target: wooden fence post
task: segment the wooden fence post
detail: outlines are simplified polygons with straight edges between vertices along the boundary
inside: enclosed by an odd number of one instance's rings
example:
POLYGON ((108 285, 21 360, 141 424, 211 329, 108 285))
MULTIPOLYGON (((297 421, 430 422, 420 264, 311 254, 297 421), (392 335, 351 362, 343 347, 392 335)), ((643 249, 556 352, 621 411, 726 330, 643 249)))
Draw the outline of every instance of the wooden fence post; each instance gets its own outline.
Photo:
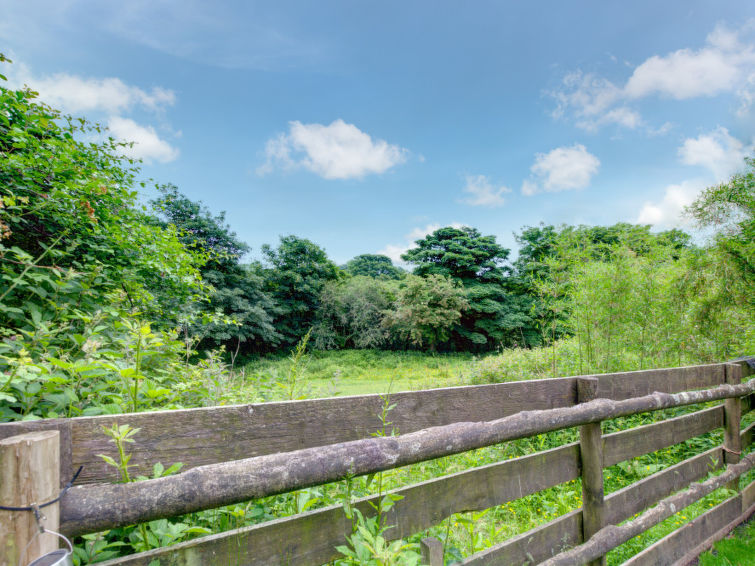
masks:
MULTIPOLYGON (((582 516, 583 538, 585 542, 605 525, 605 510, 603 476, 603 445, 601 423, 597 422, 580 426, 580 442, 582 493, 582 516)), ((587 402, 596 398, 598 383, 598 378, 577 378, 577 399, 579 403, 587 402)), ((590 566, 605 566, 607 557, 603 556, 589 563, 590 566)))
MULTIPOLYGON (((741 419, 741 408, 740 399, 735 397, 724 400, 724 464, 735 464, 739 462, 742 448, 740 435, 741 419)), ((736 363, 727 363, 725 366, 725 381, 727 384, 734 385, 741 383, 743 374, 743 369, 741 365, 736 363)), ((738 491, 740 483, 739 478, 727 485, 727 488, 738 491)))
MULTIPOLYGON (((23 507, 52 500, 60 493, 60 433, 54 430, 22 434, 0 440, 0 505, 16 507, 23 507)), ((36 537, 25 553, 25 564, 57 548, 59 539, 55 536, 47 534, 36 536, 39 532, 33 512, 24 511, 0 511, 0 566, 17 566, 22 553, 32 539, 36 537)), ((41 510, 46 519, 41 523, 49 530, 57 531, 59 523, 59 504, 55 503, 41 510)))
POLYGON ((427 537, 422 539, 420 544, 421 550, 421 564, 424 566, 444 566, 444 558, 443 543, 435 537, 427 537))

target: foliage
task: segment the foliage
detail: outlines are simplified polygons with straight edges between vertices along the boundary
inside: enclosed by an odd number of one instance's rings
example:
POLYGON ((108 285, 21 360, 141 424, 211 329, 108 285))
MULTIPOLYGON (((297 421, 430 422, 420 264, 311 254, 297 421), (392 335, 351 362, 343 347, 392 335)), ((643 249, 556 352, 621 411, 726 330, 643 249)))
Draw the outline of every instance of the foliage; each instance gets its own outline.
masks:
POLYGON ((38 320, 56 322, 73 310, 93 314, 104 301, 161 318, 168 327, 192 310, 190 306, 203 291, 197 269, 206 259, 201 255, 187 252, 178 239, 175 231, 154 226, 136 200, 135 177, 138 171, 132 161, 121 156, 122 145, 110 138, 100 142, 82 142, 79 138, 103 135, 101 127, 66 116, 36 101, 36 94, 29 90, 10 90, 0 85, 0 277, 5 283, 0 299, 0 324, 7 336, 20 329, 31 330, 38 320))
MULTIPOLYGON (((376 480, 376 503, 368 502, 374 511, 374 515, 366 517, 351 501, 353 486, 351 478, 347 478, 343 504, 345 516, 352 521, 352 533, 347 539, 348 545, 341 545, 335 548, 347 559, 337 561, 337 564, 359 566, 363 565, 378 566, 419 566, 421 556, 416 551, 416 544, 408 544, 403 540, 388 541, 384 533, 395 526, 385 524, 385 516, 402 496, 383 492, 385 475, 384 471, 366 477, 366 488, 376 480)), ((393 436, 396 432, 389 420, 389 413, 396 406, 390 402, 390 391, 381 396, 382 404, 381 411, 378 417, 382 426, 372 435, 377 437, 393 436)))
POLYGON ((224 345, 228 348, 237 351, 244 345, 246 351, 258 351, 269 350, 278 344, 280 336, 273 325, 273 316, 275 305, 272 298, 264 289, 264 280, 258 266, 245 266, 240 261, 250 247, 241 242, 226 223, 224 213, 214 216, 201 203, 191 201, 173 185, 158 186, 161 195, 150 203, 163 219, 160 224, 164 227, 174 227, 182 244, 188 249, 201 252, 208 259, 200 270, 202 278, 212 289, 208 302, 201 304, 201 310, 209 314, 218 313, 225 315, 207 320, 196 320, 185 328, 185 334, 198 337, 201 341, 198 346, 205 349, 224 345))
POLYGON ((383 323, 385 312, 392 308, 397 288, 394 282, 361 275, 357 275, 348 279, 326 283, 321 293, 314 331, 314 344, 318 349, 351 348, 382 348, 387 346, 391 339, 390 333, 383 323))
POLYGON ((301 339, 294 349, 291 352, 289 358, 289 366, 286 379, 282 383, 286 396, 287 400, 299 399, 303 398, 303 393, 302 389, 304 385, 303 380, 305 369, 305 356, 306 350, 311 334, 311 328, 301 339))
POLYGON ((386 314, 386 323, 392 332, 417 346, 427 345, 431 350, 435 350, 436 346, 449 338, 452 328, 460 320, 462 311, 469 306, 461 288, 449 279, 439 275, 430 275, 424 278, 412 275, 406 277, 399 288, 394 310, 386 314))
POLYGON ((482 236, 478 230, 466 226, 461 228, 444 227, 415 242, 417 247, 409 249, 401 258, 415 266, 414 274, 419 276, 440 275, 465 281, 472 280, 482 282, 500 282, 504 275, 502 268, 503 261, 508 257, 509 250, 498 245, 494 236, 482 236))
POLYGON ((275 321, 275 327, 282 337, 282 344, 290 346, 296 343, 313 324, 316 311, 320 302, 320 293, 327 282, 338 280, 339 271, 336 265, 328 259, 324 250, 308 240, 291 235, 280 238, 280 244, 274 249, 267 244, 261 248, 268 264, 264 271, 266 289, 278 303, 275 321))
POLYGON ((713 549, 702 554, 699 558, 699 566, 726 566, 743 565, 754 561, 755 553, 755 522, 751 522, 740 527, 733 533, 733 537, 727 538, 715 543, 713 549))
POLYGON ((404 274, 403 270, 393 265, 391 259, 384 255, 366 254, 361 254, 348 261, 344 268, 347 273, 354 276, 365 276, 374 278, 389 279, 400 279, 404 274))
POLYGON ((707 188, 687 210, 702 226, 711 226, 716 229, 715 240, 715 248, 720 254, 719 258, 724 264, 720 271, 728 277, 733 285, 727 286, 728 300, 737 302, 746 306, 751 312, 755 312, 755 293, 751 292, 755 284, 755 158, 745 158, 747 169, 734 175, 728 182, 707 188))
POLYGON ((476 351, 492 349, 502 344, 531 343, 525 336, 525 331, 530 335, 530 303, 515 291, 509 280, 510 269, 503 267, 510 251, 496 243, 495 236, 482 236, 478 230, 468 227, 457 228, 445 227, 437 230, 423 239, 416 242, 417 246, 404 253, 403 259, 416 265, 414 272, 418 276, 439 275, 449 277, 463 285, 468 306, 453 330, 453 341, 455 349, 476 351))
POLYGON ((174 226, 158 226, 137 200, 137 165, 122 155, 123 145, 104 135, 99 126, 63 115, 38 101, 31 90, 10 90, 0 85, 0 278, 3 282, 0 299, 0 420, 104 414, 189 404, 208 394, 200 371, 187 361, 191 353, 190 343, 178 341, 175 327, 195 318, 207 291, 199 272, 207 259, 206 253, 185 248, 174 226))

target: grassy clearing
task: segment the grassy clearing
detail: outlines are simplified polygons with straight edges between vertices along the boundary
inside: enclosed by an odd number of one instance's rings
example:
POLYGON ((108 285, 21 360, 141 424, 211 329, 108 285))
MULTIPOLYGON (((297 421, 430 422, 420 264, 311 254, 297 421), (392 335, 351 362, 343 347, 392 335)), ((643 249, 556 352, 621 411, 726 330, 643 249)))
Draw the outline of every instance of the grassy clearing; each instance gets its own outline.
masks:
MULTIPOLYGON (((315 351, 308 354, 303 362, 301 396, 307 398, 407 391, 441 387, 549 378, 583 374, 595 371, 580 364, 579 345, 575 339, 558 341, 554 347, 534 349, 514 349, 480 356, 467 353, 432 354, 412 351, 343 350, 337 351, 315 351)), ((286 380, 291 363, 290 357, 263 358, 248 363, 241 370, 246 398, 258 397, 262 400, 273 400, 284 398, 275 384, 286 380)), ((615 371, 629 371, 637 368, 616 366, 615 371)))
MULTIPOLYGON (((307 398, 407 391, 468 384, 470 373, 480 359, 470 354, 429 354, 418 352, 378 351, 369 350, 347 350, 341 351, 314 352, 308 355, 304 365, 302 389, 307 398)), ((276 393, 273 384, 286 377, 291 363, 288 357, 275 358, 264 358, 247 364, 243 369, 249 388, 267 400, 275 399, 276 393)))

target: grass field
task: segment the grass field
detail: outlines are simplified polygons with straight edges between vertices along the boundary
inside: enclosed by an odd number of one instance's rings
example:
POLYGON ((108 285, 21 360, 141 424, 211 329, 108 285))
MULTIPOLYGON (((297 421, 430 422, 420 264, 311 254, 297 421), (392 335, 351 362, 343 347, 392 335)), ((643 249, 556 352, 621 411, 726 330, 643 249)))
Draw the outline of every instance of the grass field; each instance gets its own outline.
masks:
MULTIPOLYGON (((301 389, 302 395, 309 398, 406 391, 469 384, 470 375, 479 358, 469 354, 446 354, 434 355, 417 352, 406 352, 359 350, 316 352, 307 355, 302 364, 301 389)), ((249 377, 251 385, 259 387, 264 397, 274 395, 274 391, 269 391, 271 383, 286 379, 291 363, 288 357, 274 358, 264 358, 246 365, 244 370, 249 377)))
MULTIPOLYGON (((302 358, 297 376, 299 397, 307 398, 394 392, 453 386, 533 379, 589 373, 579 362, 576 340, 558 341, 555 348, 506 350, 502 352, 483 355, 445 353, 437 354, 409 351, 346 350, 336 351, 313 351, 302 358)), ((283 389, 274 385, 286 382, 291 372, 291 357, 282 356, 275 358, 262 358, 248 363, 241 369, 250 394, 257 394, 264 400, 280 399, 283 389)), ((637 369, 633 367, 617 367, 617 371, 637 369)))

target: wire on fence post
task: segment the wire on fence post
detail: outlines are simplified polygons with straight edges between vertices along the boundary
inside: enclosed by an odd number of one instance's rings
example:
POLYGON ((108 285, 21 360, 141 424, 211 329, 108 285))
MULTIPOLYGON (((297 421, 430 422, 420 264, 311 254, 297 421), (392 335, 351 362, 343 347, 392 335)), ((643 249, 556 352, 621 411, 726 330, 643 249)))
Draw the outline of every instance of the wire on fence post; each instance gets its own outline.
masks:
MULTIPOLYGON (((58 545, 57 539, 40 535, 36 516, 30 507, 32 503, 53 501, 60 493, 60 433, 56 429, 22 434, 0 440, 0 484, 0 503, 4 508, 0 510, 0 566, 17 566, 23 550, 28 547, 28 555, 39 556, 55 550, 58 545)), ((57 531, 59 524, 59 506, 57 502, 44 506, 45 522, 48 530, 57 531)), ((39 509, 45 503, 39 503, 37 513, 39 509)))

